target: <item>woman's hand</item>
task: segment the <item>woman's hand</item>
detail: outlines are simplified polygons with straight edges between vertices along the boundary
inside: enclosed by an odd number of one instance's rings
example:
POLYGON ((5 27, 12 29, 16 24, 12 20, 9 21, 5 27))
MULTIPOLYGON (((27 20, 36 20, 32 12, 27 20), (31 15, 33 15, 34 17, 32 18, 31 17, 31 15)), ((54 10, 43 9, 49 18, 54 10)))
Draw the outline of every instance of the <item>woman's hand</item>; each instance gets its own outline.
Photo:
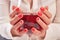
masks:
POLYGON ((14 6, 13 5, 13 9, 12 7, 13 11, 10 15, 11 21, 10 22, 12 26, 11 32, 12 36, 15 36, 13 37, 17 36, 21 36, 29 30, 25 29, 21 31, 19 31, 21 26, 23 25, 24 21, 20 19, 24 16, 23 15, 20 11, 22 11, 20 9, 14 6))
POLYGON ((39 31, 35 28, 33 28, 31 29, 33 33, 34 34, 40 37, 45 37, 46 33, 47 28, 48 30, 48 26, 51 22, 51 19, 52 15, 51 14, 48 10, 48 7, 41 7, 39 13, 38 11, 38 16, 40 16, 36 18, 37 23, 39 24, 42 29, 40 30, 42 31, 39 31))

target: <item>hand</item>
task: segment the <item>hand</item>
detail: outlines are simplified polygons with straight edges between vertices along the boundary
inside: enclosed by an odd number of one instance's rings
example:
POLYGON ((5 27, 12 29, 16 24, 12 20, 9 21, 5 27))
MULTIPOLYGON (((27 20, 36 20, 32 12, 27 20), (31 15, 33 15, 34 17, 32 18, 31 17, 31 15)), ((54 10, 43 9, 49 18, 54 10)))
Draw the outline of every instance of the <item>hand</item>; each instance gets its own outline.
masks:
POLYGON ((39 24, 42 29, 40 31, 33 27, 31 30, 32 30, 33 34, 34 34, 40 37, 44 38, 46 34, 46 30, 48 29, 48 25, 51 23, 51 19, 52 15, 51 14, 48 10, 48 7, 41 7, 39 13, 38 11, 38 16, 40 16, 36 18, 36 22, 39 24))
POLYGON ((20 27, 23 25, 24 21, 20 19, 23 17, 23 14, 20 12, 21 10, 15 6, 13 6, 12 10, 13 8, 13 12, 10 14, 11 21, 10 22, 12 26, 11 32, 12 36, 15 36, 13 37, 17 36, 21 36, 28 31, 26 28, 24 30, 20 31, 20 27))

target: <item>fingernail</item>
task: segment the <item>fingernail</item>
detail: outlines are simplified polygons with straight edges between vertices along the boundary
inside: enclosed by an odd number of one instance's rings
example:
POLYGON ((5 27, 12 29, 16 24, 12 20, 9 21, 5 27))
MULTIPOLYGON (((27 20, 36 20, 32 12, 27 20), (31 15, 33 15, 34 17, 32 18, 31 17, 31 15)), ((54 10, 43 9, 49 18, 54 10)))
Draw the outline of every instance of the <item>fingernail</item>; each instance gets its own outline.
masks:
POLYGON ((42 12, 40 10, 38 13, 39 16, 42 16, 42 12))
POLYGON ((32 31, 35 31, 34 27, 33 29, 32 27, 32 31))
POLYGON ((24 16, 21 14, 19 14, 18 17, 21 18, 24 16))
POLYGON ((27 32, 27 29, 25 29, 24 32, 27 32))
POLYGON ((39 20, 39 17, 37 17, 37 20, 39 20))
POLYGON ((45 8, 43 7, 39 8, 42 10, 40 11, 45 11, 45 8))
POLYGON ((21 23, 23 23, 22 19, 20 22, 21 23))
POLYGON ((16 8, 16 11, 19 12, 21 10, 18 8, 16 8))

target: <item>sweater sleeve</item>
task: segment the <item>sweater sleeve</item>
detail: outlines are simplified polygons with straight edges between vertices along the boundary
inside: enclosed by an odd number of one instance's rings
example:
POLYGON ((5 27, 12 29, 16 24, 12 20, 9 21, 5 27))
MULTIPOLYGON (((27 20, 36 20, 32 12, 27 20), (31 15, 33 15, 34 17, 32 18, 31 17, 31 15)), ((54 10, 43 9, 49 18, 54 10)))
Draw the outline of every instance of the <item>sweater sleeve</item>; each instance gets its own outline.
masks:
POLYGON ((10 39, 12 38, 10 31, 12 26, 10 25, 9 20, 9 0, 0 0, 0 35, 5 38, 10 39))

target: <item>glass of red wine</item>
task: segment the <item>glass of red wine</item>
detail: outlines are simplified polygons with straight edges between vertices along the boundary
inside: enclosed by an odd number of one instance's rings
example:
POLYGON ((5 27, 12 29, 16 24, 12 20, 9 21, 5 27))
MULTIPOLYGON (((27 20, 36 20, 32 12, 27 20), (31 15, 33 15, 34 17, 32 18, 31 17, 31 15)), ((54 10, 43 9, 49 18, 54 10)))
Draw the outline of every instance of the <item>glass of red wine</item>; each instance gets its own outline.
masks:
POLYGON ((24 23, 21 27, 21 29, 27 28, 30 32, 28 33, 31 33, 31 28, 33 28, 33 27, 40 31, 41 29, 40 25, 36 22, 36 18, 38 17, 37 13, 35 13, 23 12, 23 16, 22 21, 23 19, 24 23))

